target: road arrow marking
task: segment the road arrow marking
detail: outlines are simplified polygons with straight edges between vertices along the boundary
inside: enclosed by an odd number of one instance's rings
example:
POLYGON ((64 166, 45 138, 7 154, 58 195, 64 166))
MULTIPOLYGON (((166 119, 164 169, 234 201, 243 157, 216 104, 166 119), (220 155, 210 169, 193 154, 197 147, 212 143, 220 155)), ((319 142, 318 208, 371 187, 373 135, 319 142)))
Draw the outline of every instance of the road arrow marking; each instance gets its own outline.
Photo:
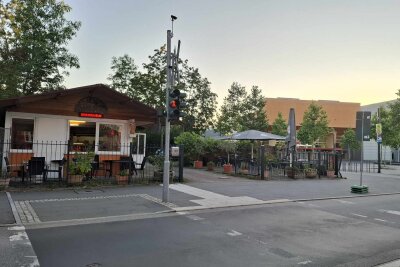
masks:
POLYGON ((243 234, 234 230, 231 230, 231 232, 226 233, 231 236, 239 236, 243 234))
POLYGON ((400 215, 400 211, 388 210, 381 209, 378 211, 383 212, 396 215, 400 215))

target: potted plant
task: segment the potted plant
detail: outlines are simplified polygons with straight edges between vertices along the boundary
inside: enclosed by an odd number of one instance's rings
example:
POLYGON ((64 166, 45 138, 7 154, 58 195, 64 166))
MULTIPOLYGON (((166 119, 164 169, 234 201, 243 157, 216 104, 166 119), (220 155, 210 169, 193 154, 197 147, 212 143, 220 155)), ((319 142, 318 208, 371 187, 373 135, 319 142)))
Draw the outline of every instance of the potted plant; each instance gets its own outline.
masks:
POLYGON ((336 176, 335 177, 335 172, 334 168, 330 166, 329 168, 328 166, 327 173, 327 177, 331 178, 335 178, 336 176))
POLYGON ((201 136, 195 133, 187 132, 183 132, 183 133, 176 137, 175 139, 175 143, 179 145, 183 145, 184 147, 184 152, 186 159, 194 162, 193 164, 194 168, 202 168, 203 166, 203 162, 199 160, 200 156, 204 153, 204 145, 205 141, 204 137, 201 136))
POLYGON ((285 170, 287 174, 288 177, 291 178, 296 178, 297 173, 298 175, 299 170, 298 168, 293 166, 294 167, 286 167, 285 170))
POLYGON ((195 160, 194 163, 194 168, 199 169, 203 168, 203 162, 199 160, 195 160))
POLYGON ((305 176, 308 178, 315 178, 317 175, 317 169, 310 167, 309 167, 305 169, 305 176))
POLYGON ((10 180, 10 179, 5 172, 1 172, 0 170, 0 190, 8 188, 8 187, 10 180))
POLYGON ((129 170, 127 169, 124 169, 120 170, 120 171, 118 175, 116 175, 116 181, 118 185, 127 185, 128 183, 129 174, 129 170))
POLYGON ((83 178, 89 174, 91 170, 92 166, 92 162, 94 157, 94 153, 92 152, 89 152, 85 153, 75 153, 74 159, 69 166, 69 174, 68 181, 66 181, 70 184, 78 184, 82 183, 83 178))
MULTIPOLYGON (((148 157, 148 161, 154 166, 154 180, 157 181, 162 182, 163 180, 163 174, 164 160, 164 156, 162 155, 154 155, 148 157)), ((170 181, 173 176, 171 165, 170 166, 170 181)), ((171 163, 172 165, 172 162, 171 163)))
POLYGON ((215 167, 215 163, 213 161, 209 161, 207 164, 207 170, 209 171, 213 171, 215 167))
POLYGON ((245 174, 249 174, 249 172, 248 163, 246 162, 241 162, 240 165, 240 173, 245 174))
POLYGON ((230 153, 235 152, 238 144, 233 141, 222 141, 220 144, 220 149, 226 152, 228 157, 227 163, 223 165, 223 172, 228 174, 232 173, 233 166, 230 163, 230 153))

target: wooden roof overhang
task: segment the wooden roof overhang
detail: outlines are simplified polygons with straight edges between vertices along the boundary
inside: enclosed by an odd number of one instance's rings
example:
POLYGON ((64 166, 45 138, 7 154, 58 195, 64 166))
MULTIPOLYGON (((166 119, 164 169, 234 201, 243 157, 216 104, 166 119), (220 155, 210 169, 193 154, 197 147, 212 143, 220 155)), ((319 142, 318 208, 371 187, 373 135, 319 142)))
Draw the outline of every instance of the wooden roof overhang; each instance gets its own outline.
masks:
MULTIPOLYGON (((112 89, 106 85, 102 84, 86 86, 63 90, 57 90, 40 94, 0 100, 0 108, 4 108, 6 111, 32 113, 57 115, 72 116, 79 116, 79 112, 77 112, 77 103, 86 98, 94 99, 102 104, 104 113, 102 117, 108 119, 129 120, 134 119, 137 126, 151 125, 157 123, 157 111, 153 108, 146 105, 112 89)), ((93 112, 90 109, 86 112, 93 112)))

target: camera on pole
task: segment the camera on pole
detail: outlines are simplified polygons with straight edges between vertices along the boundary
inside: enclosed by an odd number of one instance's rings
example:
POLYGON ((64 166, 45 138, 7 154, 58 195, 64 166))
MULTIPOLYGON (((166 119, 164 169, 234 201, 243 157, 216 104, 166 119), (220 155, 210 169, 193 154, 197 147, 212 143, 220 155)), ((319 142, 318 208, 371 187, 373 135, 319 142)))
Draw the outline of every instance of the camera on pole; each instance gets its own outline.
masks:
POLYGON ((186 107, 186 103, 184 100, 185 96, 186 98, 186 93, 183 93, 179 91, 181 90, 175 89, 169 93, 168 110, 169 121, 175 120, 179 120, 180 117, 182 117, 186 115, 185 113, 181 111, 181 109, 186 107))

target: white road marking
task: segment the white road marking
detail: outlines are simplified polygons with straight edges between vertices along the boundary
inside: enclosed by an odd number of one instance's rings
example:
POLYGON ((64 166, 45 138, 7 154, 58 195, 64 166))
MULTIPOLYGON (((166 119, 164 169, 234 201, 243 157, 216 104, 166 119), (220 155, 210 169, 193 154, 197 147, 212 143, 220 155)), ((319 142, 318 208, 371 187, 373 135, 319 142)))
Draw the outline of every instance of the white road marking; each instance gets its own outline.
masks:
POLYGON ((379 211, 387 213, 396 215, 400 215, 400 211, 391 210, 387 210, 381 209, 379 211))
POLYGON ((306 260, 308 261, 299 262, 298 265, 305 265, 313 262, 310 260, 306 260))
POLYGON ((188 218, 195 221, 203 220, 205 219, 195 215, 187 215, 189 216, 185 216, 188 218))
POLYGON ((170 185, 170 189, 171 189, 191 195, 201 198, 208 199, 222 198, 226 198, 227 196, 200 189, 190 186, 182 184, 172 184, 170 185))
POLYGON ((32 245, 26 232, 24 226, 15 226, 7 228, 11 233, 9 237, 10 242, 13 248, 20 251, 25 251, 23 252, 29 254, 27 255, 20 255, 24 257, 23 258, 21 257, 22 262, 20 262, 21 266, 34 267, 39 267, 40 265, 37 257, 32 247, 32 245))
POLYGON ((374 220, 383 222, 387 222, 387 221, 382 219, 376 218, 374 218, 374 220))
POLYGON ((365 218, 369 217, 364 215, 359 214, 351 213, 352 215, 364 218, 365 218))
POLYGON ((389 262, 379 265, 375 266, 377 267, 399 267, 400 265, 400 260, 397 260, 389 262))
POLYGON ((239 236, 243 234, 234 230, 231 230, 231 232, 226 233, 231 236, 239 236))
POLYGON ((335 199, 335 201, 337 201, 343 204, 356 204, 353 202, 339 199, 335 199))
POLYGON ((314 204, 309 203, 306 205, 313 207, 317 207, 317 208, 321 207, 321 206, 314 204))
POLYGON ((179 211, 181 212, 177 212, 177 214, 182 215, 186 215, 187 213, 188 212, 179 211))

